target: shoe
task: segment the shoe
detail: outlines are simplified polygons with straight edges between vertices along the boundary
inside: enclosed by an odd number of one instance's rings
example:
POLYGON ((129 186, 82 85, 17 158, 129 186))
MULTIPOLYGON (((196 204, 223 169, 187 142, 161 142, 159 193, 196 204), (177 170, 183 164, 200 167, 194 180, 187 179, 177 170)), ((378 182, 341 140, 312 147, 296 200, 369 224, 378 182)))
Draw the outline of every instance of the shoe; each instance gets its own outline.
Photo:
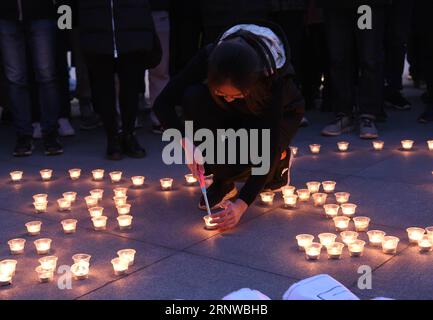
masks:
POLYGON ((122 159, 123 157, 122 153, 123 155, 122 141, 121 136, 117 134, 118 135, 109 135, 108 134, 107 139, 106 158, 109 160, 118 161, 122 159))
POLYGON ((300 123, 300 127, 305 128, 303 127, 307 127, 309 126, 309 122, 307 118, 305 117, 303 117, 300 123))
POLYGON ((13 156, 16 157, 23 157, 32 155, 32 152, 34 148, 32 136, 28 135, 18 135, 17 138, 15 147, 13 152, 13 156))
POLYGON ((363 139, 375 139, 379 137, 377 128, 376 127, 374 123, 373 119, 372 119, 368 117, 361 117, 360 120, 360 138, 363 139))
POLYGON ((63 153, 63 148, 58 139, 58 137, 57 133, 52 133, 44 135, 43 139, 44 141, 45 155, 52 156, 59 155, 63 153))
POLYGON ((33 139, 41 139, 42 137, 42 133, 41 126, 39 122, 37 122, 32 124, 33 130, 33 139))
MULTIPOLYGON (((233 198, 237 195, 238 192, 234 183, 223 183, 218 181, 214 181, 207 189, 207 196, 209 204, 210 209, 213 210, 221 207, 224 202, 233 198)), ((202 194, 198 207, 202 210, 207 210, 205 200, 202 194)))
POLYGON ((276 192, 280 191, 283 186, 287 185, 288 179, 288 170, 290 159, 289 155, 290 153, 290 149, 286 154, 285 158, 281 160, 279 164, 275 174, 272 180, 267 183, 266 184, 263 190, 266 191, 271 191, 276 192))
POLYGON ((90 114, 92 115, 86 116, 82 116, 81 118, 80 129, 86 131, 95 129, 103 125, 99 118, 95 113, 90 114))
POLYGON ((430 106, 430 108, 426 108, 426 109, 418 118, 418 122, 423 123, 433 122, 433 110, 430 106))
POLYGON ((353 120, 352 117, 344 115, 345 114, 341 114, 336 117, 336 119, 324 128, 321 133, 325 136, 337 136, 354 130, 353 120))
POLYGON ((140 146, 139 142, 134 134, 125 134, 123 137, 123 152, 128 156, 132 158, 142 158, 146 156, 146 152, 144 148, 140 146))
POLYGON ((63 137, 73 136, 75 135, 75 131, 70 122, 68 118, 60 118, 58 121, 59 126, 58 131, 59 135, 63 137))
POLYGON ((385 102, 386 106, 395 108, 396 109, 402 111, 410 110, 411 108, 411 103, 402 95, 400 91, 394 90, 387 88, 385 91, 385 102))

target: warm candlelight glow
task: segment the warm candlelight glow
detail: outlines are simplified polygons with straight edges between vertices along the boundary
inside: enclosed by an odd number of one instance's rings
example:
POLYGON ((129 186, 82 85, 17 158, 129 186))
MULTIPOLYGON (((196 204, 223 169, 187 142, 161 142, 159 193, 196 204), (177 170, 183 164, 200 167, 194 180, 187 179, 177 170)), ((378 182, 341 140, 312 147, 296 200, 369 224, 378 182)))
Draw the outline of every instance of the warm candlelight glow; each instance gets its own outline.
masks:
POLYGON ((311 245, 305 248, 306 255, 306 259, 309 260, 317 260, 321 257, 320 256, 322 245, 319 243, 314 243, 314 241, 311 245))
POLYGON ((193 174, 187 174, 183 177, 185 177, 186 182, 188 185, 192 185, 196 183, 197 182, 197 178, 195 178, 193 174))
POLYGON ((0 286, 7 286, 12 284, 12 275, 0 272, 0 286))
POLYGON ((35 240, 34 243, 35 246, 38 254, 40 255, 44 255, 49 253, 50 252, 52 240, 47 238, 43 238, 41 239, 35 240))
POLYGON ((81 263, 76 263, 72 265, 70 270, 76 280, 83 280, 88 278, 89 272, 89 264, 81 263))
POLYGON ((116 183, 120 182, 122 178, 122 174, 124 174, 120 171, 114 171, 109 173, 111 180, 112 183, 116 183))
POLYGON ((331 259, 340 259, 341 257, 344 246, 344 244, 339 242, 335 242, 330 245, 325 248, 327 248, 328 258, 331 259))
POLYGON ((311 246, 312 242, 313 244, 314 237, 313 235, 307 234, 301 234, 296 236, 297 243, 298 245, 298 249, 301 251, 305 251, 305 248, 311 246))
POLYGON ((53 170, 49 169, 44 169, 40 171, 41 178, 43 181, 47 181, 51 179, 52 177, 53 170))
POLYGON ((383 240, 386 234, 385 232, 378 230, 371 230, 367 232, 367 233, 369 240, 370 245, 375 246, 381 246, 383 240))
POLYGON ((113 197, 113 201, 114 201, 116 207, 119 206, 127 204, 127 198, 129 197, 125 196, 122 196, 118 197, 113 197))
POLYGON ((322 206, 326 203, 327 195, 326 193, 316 193, 312 195, 313 200, 314 204, 314 206, 322 206))
POLYGON ((53 280, 54 276, 54 270, 50 269, 45 269, 41 266, 39 266, 35 268, 36 274, 37 272, 38 278, 40 283, 47 283, 53 280))
POLYGON ((81 254, 76 254, 72 256, 72 258, 74 262, 74 264, 79 264, 88 265, 89 267, 90 263, 91 255, 87 254, 79 253, 81 254))
POLYGON ((173 180, 172 178, 164 178, 160 179, 160 181, 161 189, 165 191, 166 190, 170 190, 172 188, 173 180))
POLYGON ((297 156, 298 152, 298 147, 292 146, 291 145, 290 149, 293 156, 297 156))
POLYGON ((71 202, 72 203, 76 201, 77 193, 75 192, 66 192, 62 194, 64 199, 65 199, 71 202))
POLYGON ((374 150, 378 151, 383 150, 384 146, 384 141, 381 141, 377 140, 379 141, 374 141, 372 142, 373 148, 374 150))
POLYGON ((414 144, 414 141, 412 140, 402 140, 401 143, 402 148, 405 150, 411 150, 414 144))
POLYGON ((207 215, 203 217, 203 218, 205 222, 205 229, 208 230, 213 230, 217 229, 217 224, 213 223, 212 217, 211 215, 207 215))
POLYGON ((69 171, 69 175, 71 180, 78 180, 80 178, 81 174, 81 169, 75 168, 77 169, 70 169, 69 171))
POLYGON ((74 219, 67 219, 62 221, 61 222, 62 226, 65 234, 71 234, 76 232, 77 224, 78 221, 74 219))
POLYGON ((348 202, 350 197, 350 193, 346 192, 339 192, 335 193, 335 196, 337 203, 341 204, 346 203, 348 202))
POLYGON ((90 208, 98 205, 98 198, 97 198, 93 196, 86 196, 85 199, 86 204, 88 208, 90 208))
POLYGON ((97 201, 102 200, 104 192, 104 190, 102 189, 94 189, 89 192, 91 196, 98 199, 99 200, 97 201))
POLYGON ((272 192, 264 192, 260 193, 261 200, 263 204, 268 205, 272 205, 273 203, 274 198, 275 194, 272 192))
POLYGON ((369 227, 370 219, 371 218, 365 217, 354 217, 353 219, 355 226, 356 231, 359 232, 367 232, 369 227))
POLYGON ((349 227, 350 218, 343 216, 338 216, 333 218, 334 223, 337 231, 346 231, 349 227))
POLYGON ((433 151, 433 140, 428 140, 427 142, 428 148, 430 151, 433 151))
POLYGON ((145 177, 143 176, 133 176, 131 179, 132 182, 135 187, 139 187, 143 185, 144 183, 145 177))
POLYGON ((308 201, 310 197, 310 191, 307 189, 299 189, 296 191, 298 196, 298 200, 304 202, 308 201))
POLYGON ((343 243, 347 245, 348 245, 352 243, 356 240, 357 240, 359 235, 357 232, 353 231, 344 231, 340 233, 341 238, 343 243))
POLYGON ((97 217, 93 217, 92 220, 95 232, 96 231, 106 230, 106 227, 108 218, 105 216, 101 216, 97 217))
POLYGON ((427 234, 433 242, 433 226, 429 226, 431 227, 428 227, 425 229, 427 234))
POLYGON ((130 204, 123 204, 125 205, 120 205, 116 207, 118 212, 118 215, 128 215, 130 214, 131 206, 130 204))
POLYGON ((310 150, 312 154, 318 154, 320 153, 321 145, 319 144, 313 144, 309 145, 310 150))
POLYGON ((17 239, 13 239, 8 241, 9 248, 12 255, 16 255, 24 253, 24 251, 26 240, 24 239, 19 238, 17 239))
POLYGON ((357 205, 350 203, 345 203, 341 204, 341 209, 344 216, 346 216, 350 217, 354 216, 356 211, 357 205))
POLYGON ((47 201, 48 195, 46 194, 37 194, 33 196, 34 202, 35 203, 46 203, 47 201))
POLYGON ((136 250, 132 249, 122 249, 124 250, 119 250, 117 253, 119 258, 124 260, 127 261, 129 266, 132 266, 134 263, 135 258, 136 250))
POLYGON ((432 251, 433 246, 433 242, 429 236, 425 235, 418 241, 419 252, 422 253, 426 253, 432 251))
POLYGON ((23 171, 12 171, 14 172, 10 172, 10 176, 12 181, 15 182, 21 181, 23 176, 23 171))
POLYGON ((298 196, 296 195, 286 195, 288 196, 284 196, 283 198, 285 206, 289 208, 295 208, 297 203, 298 196))
POLYGON ((365 241, 361 240, 356 240, 347 245, 351 256, 354 257, 359 257, 363 255, 365 245, 365 241))
POLYGON ((330 193, 334 192, 336 186, 336 182, 334 181, 323 181, 322 183, 323 189, 325 193, 330 193))
POLYGON ((17 260, 9 259, 1 261, 0 262, 0 274, 4 274, 14 276, 16 272, 17 260))
POLYGON ((46 270, 55 270, 57 266, 58 257, 54 256, 48 256, 41 258, 38 260, 40 264, 41 267, 46 270))
POLYGON ((416 227, 411 227, 406 229, 408 235, 409 241, 412 244, 418 244, 418 241, 422 239, 424 235, 425 231, 425 229, 416 227))
POLYGON ((101 217, 103 214, 104 208, 102 207, 92 207, 87 209, 89 213, 92 218, 101 217))
POLYGON ((102 169, 96 169, 92 171, 93 180, 98 181, 99 181, 103 180, 104 176, 104 172, 106 172, 102 169))
POLYGON ((115 275, 122 275, 126 273, 128 269, 129 265, 129 261, 125 260, 121 258, 117 257, 117 258, 111 260, 111 264, 112 263, 115 275))
POLYGON ((383 238, 382 245, 382 249, 384 253, 389 254, 396 254, 399 241, 399 239, 398 237, 390 236, 386 236, 383 238))
POLYGON ((29 235, 31 236, 35 236, 40 234, 41 230, 42 222, 40 221, 33 221, 26 223, 25 226, 29 235))
POLYGON ((337 145, 340 152, 346 152, 348 150, 349 146, 349 142, 343 141, 339 142, 338 141, 337 145))
POLYGON ((313 181, 311 182, 307 182, 306 185, 310 193, 311 194, 319 192, 321 184, 321 182, 313 181))
POLYGON ((33 203, 36 213, 42 213, 47 211, 47 207, 48 203, 47 201, 43 202, 35 202, 33 203))
POLYGON ((335 241, 337 237, 338 236, 332 233, 322 233, 318 235, 319 241, 320 239, 320 244, 325 247, 326 247, 333 244, 335 241))
POLYGON ((118 223, 120 230, 125 230, 130 229, 132 228, 132 224, 133 216, 129 215, 122 215, 117 217, 118 223))
POLYGON ((281 188, 281 192, 284 198, 285 195, 286 196, 293 195, 295 191, 296 188, 294 186, 290 186, 286 185, 281 188))
POLYGON ((340 206, 336 204, 326 204, 322 207, 324 207, 325 213, 327 217, 328 218, 332 218, 337 216, 340 208, 340 206))
POLYGON ((64 198, 61 198, 57 200, 58 206, 59 211, 70 211, 71 209, 71 201, 68 200, 64 198))
POLYGON ((128 188, 120 187, 118 188, 113 189, 114 195, 116 197, 126 197, 127 195, 128 188))

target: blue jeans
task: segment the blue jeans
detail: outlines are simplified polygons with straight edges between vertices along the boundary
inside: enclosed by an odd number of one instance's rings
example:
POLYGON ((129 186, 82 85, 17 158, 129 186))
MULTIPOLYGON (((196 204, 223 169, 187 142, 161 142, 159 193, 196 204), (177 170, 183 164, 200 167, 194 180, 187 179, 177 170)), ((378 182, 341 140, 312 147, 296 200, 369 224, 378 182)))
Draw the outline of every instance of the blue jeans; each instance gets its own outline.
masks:
POLYGON ((27 61, 31 61, 36 80, 41 109, 41 125, 43 134, 49 134, 57 131, 57 122, 60 110, 60 98, 56 67, 56 22, 51 20, 36 20, 23 23, 12 21, 0 20, 0 52, 7 82, 10 104, 16 130, 19 135, 32 135, 32 110, 29 82, 29 66, 27 61), (31 55, 27 60, 27 51, 31 55))

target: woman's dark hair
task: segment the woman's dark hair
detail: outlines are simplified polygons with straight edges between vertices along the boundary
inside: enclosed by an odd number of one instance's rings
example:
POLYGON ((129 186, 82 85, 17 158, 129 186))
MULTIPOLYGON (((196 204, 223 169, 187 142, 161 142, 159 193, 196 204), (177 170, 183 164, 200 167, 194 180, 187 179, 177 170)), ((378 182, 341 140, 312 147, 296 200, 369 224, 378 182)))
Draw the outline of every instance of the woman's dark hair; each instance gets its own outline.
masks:
MULTIPOLYGON (((209 58, 208 69, 208 84, 211 94, 220 106, 225 107, 225 104, 221 98, 215 94, 215 89, 225 84, 229 84, 241 91, 244 96, 248 110, 254 114, 260 114, 265 106, 266 102, 270 95, 271 81, 270 77, 265 75, 264 66, 263 62, 256 49, 247 43, 243 37, 238 37, 234 36, 224 40, 215 47, 209 58)), ((248 37, 255 37, 252 33, 248 37)))

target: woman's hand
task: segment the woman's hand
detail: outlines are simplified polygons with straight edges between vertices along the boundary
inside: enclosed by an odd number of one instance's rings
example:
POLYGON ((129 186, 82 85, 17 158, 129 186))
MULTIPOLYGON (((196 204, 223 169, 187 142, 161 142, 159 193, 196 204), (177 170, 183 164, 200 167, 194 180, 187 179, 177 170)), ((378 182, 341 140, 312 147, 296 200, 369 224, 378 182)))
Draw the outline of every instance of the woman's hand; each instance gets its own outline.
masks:
POLYGON ((235 227, 239 222, 241 218, 249 206, 241 199, 237 199, 235 202, 227 201, 224 209, 218 213, 212 215, 212 223, 216 224, 218 229, 226 230, 235 227))

